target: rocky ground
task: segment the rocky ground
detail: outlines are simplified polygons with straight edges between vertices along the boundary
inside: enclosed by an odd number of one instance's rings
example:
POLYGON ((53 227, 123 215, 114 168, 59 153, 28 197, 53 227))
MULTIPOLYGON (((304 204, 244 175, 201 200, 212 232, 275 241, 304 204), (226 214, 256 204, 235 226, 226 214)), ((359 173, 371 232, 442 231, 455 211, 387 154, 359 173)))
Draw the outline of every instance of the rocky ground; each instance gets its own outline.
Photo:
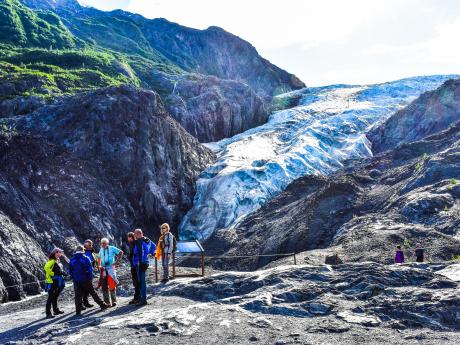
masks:
MULTIPOLYGON (((74 317, 71 302, 71 287, 67 288, 62 303, 67 314, 52 320, 44 320, 43 309, 44 296, 0 306, 0 338, 4 344, 129 344, 156 343, 193 344, 248 344, 252 343, 269 344, 393 344, 403 342, 407 344, 457 344, 460 340, 460 296, 459 292, 460 264, 447 264, 388 266, 372 263, 361 263, 348 265, 331 266, 287 265, 254 272, 223 272, 199 279, 179 279, 164 285, 150 286, 149 306, 139 308, 127 305, 129 297, 120 297, 121 303, 117 308, 105 311, 89 310, 80 318, 74 317)), ((128 289, 121 294, 130 293, 128 289)))

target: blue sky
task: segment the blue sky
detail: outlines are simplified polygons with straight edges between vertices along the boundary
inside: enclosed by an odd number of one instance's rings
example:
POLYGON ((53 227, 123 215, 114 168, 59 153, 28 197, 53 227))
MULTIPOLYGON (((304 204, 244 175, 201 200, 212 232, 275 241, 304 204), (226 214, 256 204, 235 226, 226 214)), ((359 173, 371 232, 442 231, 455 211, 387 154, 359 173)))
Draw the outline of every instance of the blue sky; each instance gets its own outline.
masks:
POLYGON ((83 3, 105 10, 120 8, 152 18, 161 17, 188 26, 203 29, 211 25, 219 26, 251 42, 263 56, 279 66, 297 75, 309 86, 337 83, 373 83, 417 75, 460 73, 460 1, 454 0, 314 0, 163 0, 78 0, 83 3))

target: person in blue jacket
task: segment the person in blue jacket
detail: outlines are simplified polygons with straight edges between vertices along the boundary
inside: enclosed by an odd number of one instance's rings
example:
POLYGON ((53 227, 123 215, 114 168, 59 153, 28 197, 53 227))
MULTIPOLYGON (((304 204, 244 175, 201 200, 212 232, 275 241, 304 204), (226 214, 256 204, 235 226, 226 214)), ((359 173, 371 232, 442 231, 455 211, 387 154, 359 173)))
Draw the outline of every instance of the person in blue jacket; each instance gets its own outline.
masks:
POLYGON ((139 287, 140 293, 140 301, 135 305, 140 306, 147 305, 146 286, 146 272, 149 266, 149 255, 154 255, 156 246, 151 240, 143 235, 143 231, 139 229, 134 230, 135 240, 136 238, 133 248, 133 254, 132 263, 133 267, 136 267, 139 287))
POLYGON ((82 310, 86 309, 83 305, 83 299, 85 295, 91 295, 95 302, 99 305, 101 309, 105 309, 109 306, 101 300, 95 291, 92 283, 93 275, 93 266, 89 258, 85 254, 85 250, 83 246, 77 246, 74 254, 71 258, 69 264, 69 273, 74 283, 76 315, 81 315, 82 310))

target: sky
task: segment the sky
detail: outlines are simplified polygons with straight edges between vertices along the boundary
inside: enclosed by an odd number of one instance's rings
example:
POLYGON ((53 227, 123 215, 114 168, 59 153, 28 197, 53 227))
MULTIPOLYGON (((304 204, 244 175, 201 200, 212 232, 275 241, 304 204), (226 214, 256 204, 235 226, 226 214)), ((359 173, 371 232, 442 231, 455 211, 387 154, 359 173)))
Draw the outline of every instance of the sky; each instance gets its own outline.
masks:
POLYGON ((442 74, 460 74, 460 1, 454 0, 280 0, 78 0, 82 3, 104 10, 120 9, 141 14, 148 18, 162 17, 186 26, 203 29, 213 25, 218 26, 250 42, 261 55, 280 67, 296 75, 309 86, 316 86, 340 83, 361 84, 381 82, 419 75, 442 74))

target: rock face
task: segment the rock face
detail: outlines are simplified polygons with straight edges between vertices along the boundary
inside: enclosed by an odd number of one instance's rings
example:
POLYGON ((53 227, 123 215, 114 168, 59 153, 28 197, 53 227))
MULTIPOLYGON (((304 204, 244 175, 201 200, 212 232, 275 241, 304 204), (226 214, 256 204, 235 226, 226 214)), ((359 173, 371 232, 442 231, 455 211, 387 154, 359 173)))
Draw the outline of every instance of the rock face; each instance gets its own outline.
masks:
POLYGON ((247 42, 238 37, 233 35, 218 27, 210 27, 205 30, 191 29, 168 21, 164 19, 156 19, 143 22, 143 33, 153 47, 184 70, 213 75, 223 79, 231 79, 245 82, 258 92, 268 97, 291 90, 305 87, 305 84, 293 75, 275 66, 265 59, 261 58, 254 47, 247 42))
POLYGON ((373 152, 377 153, 394 148, 400 144, 418 140, 447 128, 452 124, 460 120, 460 79, 453 79, 445 82, 441 87, 436 90, 425 93, 407 107, 401 110, 391 117, 385 123, 369 133, 368 136, 372 143, 373 152))
MULTIPOLYGON (((142 226, 152 238, 157 235, 157 227, 161 222, 169 221, 175 230, 179 219, 191 205, 196 177, 214 158, 213 154, 202 146, 166 113, 158 95, 154 92, 127 87, 101 89, 94 92, 62 99, 55 104, 43 107, 31 114, 4 119, 0 123, 2 129, 0 180, 0 214, 2 218, 0 229, 5 249, 0 256, 3 286, 7 286, 23 282, 33 281, 33 276, 40 277, 44 254, 54 246, 61 246, 70 254, 76 243, 88 238, 98 240, 104 236, 110 236, 119 245, 126 234, 134 226, 142 226), (24 251, 31 251, 35 254, 18 266, 14 264, 15 248, 24 251), (24 242, 31 244, 24 247, 24 242)), ((24 293, 22 289, 3 290, 0 293, 1 300, 16 298, 24 293)))
MULTIPOLYGON (((324 257, 332 248, 345 262, 368 260, 389 263, 393 262, 394 245, 407 243, 406 256, 412 257, 414 243, 421 242, 432 260, 448 260, 460 253, 460 245, 457 214, 460 208, 458 172, 460 168, 460 122, 445 130, 411 143, 403 143, 396 149, 361 162, 356 161, 329 177, 306 176, 297 180, 278 196, 230 230, 218 232, 207 244, 207 248, 214 248, 215 253, 234 255, 238 253, 253 254, 269 254, 299 252, 316 249, 324 249, 324 257)), ((235 262, 226 260, 216 263, 217 266, 260 267, 274 259, 260 258, 235 262)), ((403 112, 397 112, 394 116, 399 117, 403 113, 407 115, 410 107, 403 112)), ((438 90, 445 88, 451 81, 438 90)))
POLYGON ((229 80, 224 80, 214 77, 206 77, 197 75, 193 78, 189 77, 182 78, 175 83, 171 95, 165 99, 166 106, 171 115, 191 134, 201 142, 212 142, 235 135, 253 127, 258 126, 266 122, 268 115, 264 102, 251 88, 242 83, 229 80))

